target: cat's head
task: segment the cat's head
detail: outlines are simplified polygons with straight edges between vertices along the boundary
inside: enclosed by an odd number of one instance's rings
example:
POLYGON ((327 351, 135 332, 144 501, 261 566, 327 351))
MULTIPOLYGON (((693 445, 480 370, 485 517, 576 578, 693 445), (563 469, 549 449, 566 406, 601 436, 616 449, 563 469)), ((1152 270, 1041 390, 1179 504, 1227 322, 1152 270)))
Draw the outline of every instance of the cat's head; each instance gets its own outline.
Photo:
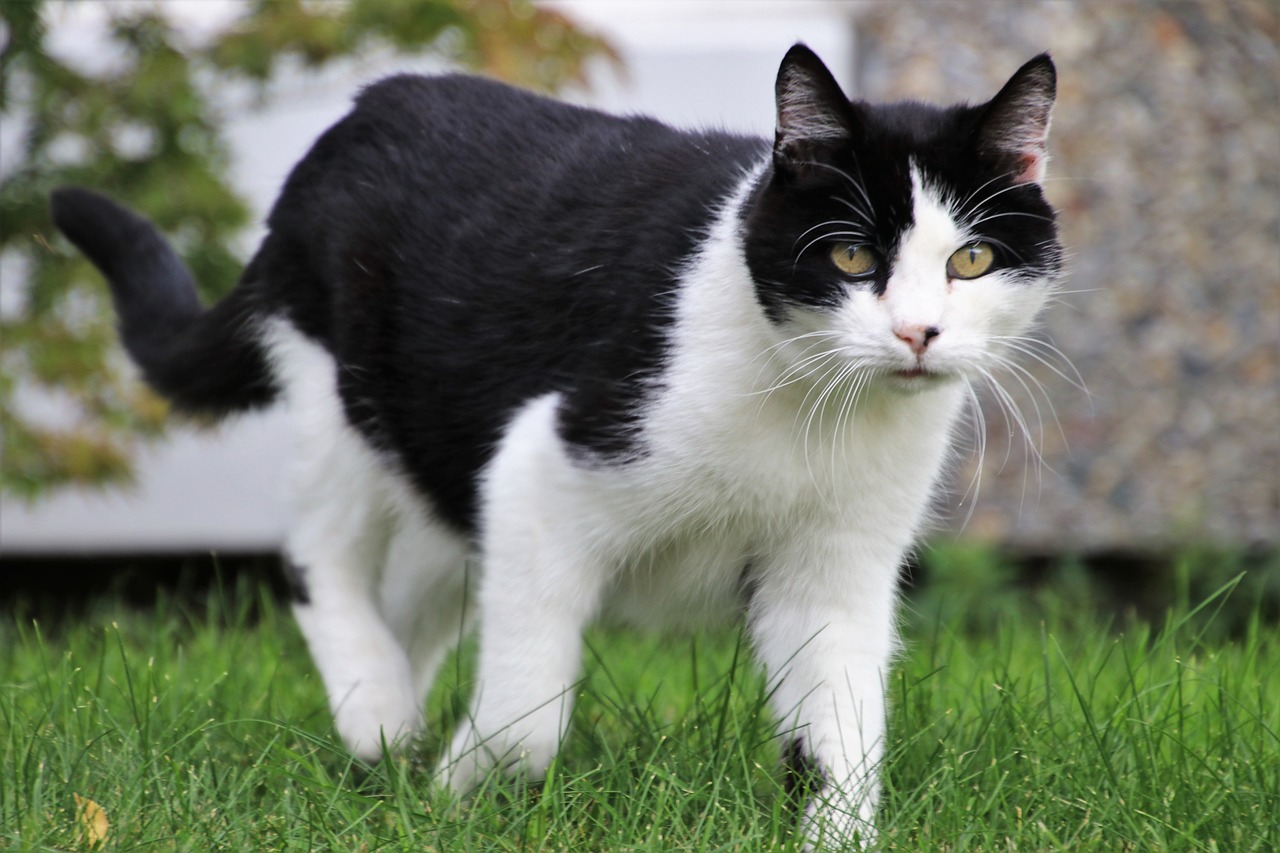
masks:
POLYGON ((777 78, 777 129, 771 166, 744 209, 746 254, 759 302, 796 359, 808 359, 804 372, 815 377, 844 374, 902 390, 920 389, 948 379, 988 376, 1033 324, 1062 268, 1054 213, 1042 191, 1050 116, 1056 89, 1055 67, 1046 54, 1028 61, 985 105, 940 107, 911 102, 877 105, 848 100, 822 62, 807 48, 798 44, 785 56, 777 78))

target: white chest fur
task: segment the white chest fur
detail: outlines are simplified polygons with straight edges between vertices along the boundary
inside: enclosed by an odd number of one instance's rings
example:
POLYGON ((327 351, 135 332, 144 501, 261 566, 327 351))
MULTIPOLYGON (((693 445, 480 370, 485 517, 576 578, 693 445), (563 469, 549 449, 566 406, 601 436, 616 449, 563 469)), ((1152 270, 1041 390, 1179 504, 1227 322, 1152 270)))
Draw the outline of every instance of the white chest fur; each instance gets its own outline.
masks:
POLYGON ((869 563, 895 563, 919 530, 963 395, 959 384, 936 385, 916 393, 848 387, 827 388, 801 378, 755 299, 737 235, 737 216, 730 205, 681 283, 670 361, 643 420, 644 457, 625 465, 582 466, 555 435, 555 395, 533 402, 517 415, 485 479, 486 530, 499 539, 512 513, 546 521, 538 536, 563 535, 576 552, 571 560, 593 562, 606 577, 599 606, 605 615, 647 625, 694 627, 740 611, 752 581, 749 566, 799 537, 839 531, 861 537, 869 563))

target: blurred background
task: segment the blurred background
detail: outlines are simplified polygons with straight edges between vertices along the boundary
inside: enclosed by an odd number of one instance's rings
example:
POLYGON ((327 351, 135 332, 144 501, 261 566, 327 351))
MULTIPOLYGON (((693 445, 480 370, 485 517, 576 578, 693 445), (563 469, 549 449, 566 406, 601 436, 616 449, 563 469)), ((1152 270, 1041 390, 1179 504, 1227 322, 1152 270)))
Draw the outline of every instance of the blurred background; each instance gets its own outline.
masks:
POLYGON ((1045 347, 1024 363, 1031 376, 1006 380, 1026 427, 990 399, 966 446, 987 448, 959 461, 932 541, 945 553, 999 552, 1022 578, 1044 579, 1070 565, 1140 598, 1166 585, 1188 553, 1212 555, 1222 574, 1251 569, 1254 595, 1280 603, 1280 27, 1274 0, 918 3, 785 0, 568 0, 531 4, 501 0, 10 2, 4 5, 0 141, 0 407, 4 431, 0 494, 0 584, 22 585, 74 564, 102 574, 127 564, 166 567, 209 557, 262 564, 282 541, 287 512, 281 494, 291 446, 282 411, 249 416, 213 428, 167 420, 165 406, 144 391, 114 342, 105 286, 50 228, 44 202, 50 188, 69 181, 99 187, 155 218, 188 258, 210 300, 225 292, 261 235, 263 218, 287 172, 322 130, 342 115, 360 84, 394 71, 476 70, 614 111, 651 113, 676 124, 772 133, 772 78, 787 46, 804 40, 824 58, 853 98, 985 101, 1027 58, 1048 49, 1058 64, 1060 87, 1052 134, 1049 194, 1059 209, 1072 272, 1046 319, 1045 347))

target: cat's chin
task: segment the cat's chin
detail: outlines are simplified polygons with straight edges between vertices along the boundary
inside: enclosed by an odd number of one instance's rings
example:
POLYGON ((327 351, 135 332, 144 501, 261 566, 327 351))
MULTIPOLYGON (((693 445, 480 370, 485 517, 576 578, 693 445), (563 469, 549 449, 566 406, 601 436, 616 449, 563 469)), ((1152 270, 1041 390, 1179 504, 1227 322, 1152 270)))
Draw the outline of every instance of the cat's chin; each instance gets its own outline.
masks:
POLYGON ((907 393, 914 393, 935 388, 954 381, 959 378, 957 374, 948 372, 943 372, 916 367, 916 368, 894 370, 886 374, 887 385, 896 390, 907 393))

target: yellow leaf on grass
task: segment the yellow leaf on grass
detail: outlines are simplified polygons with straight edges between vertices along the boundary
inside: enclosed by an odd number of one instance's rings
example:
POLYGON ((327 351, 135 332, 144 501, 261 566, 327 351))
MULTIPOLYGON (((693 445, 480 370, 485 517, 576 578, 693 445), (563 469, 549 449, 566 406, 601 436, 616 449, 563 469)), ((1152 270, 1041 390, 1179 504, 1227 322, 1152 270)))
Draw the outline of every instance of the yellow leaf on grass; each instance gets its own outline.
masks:
POLYGON ((82 797, 78 794, 73 794, 77 811, 78 841, 85 850, 94 850, 106 840, 109 830, 109 822, 105 811, 98 803, 86 797, 82 797))

